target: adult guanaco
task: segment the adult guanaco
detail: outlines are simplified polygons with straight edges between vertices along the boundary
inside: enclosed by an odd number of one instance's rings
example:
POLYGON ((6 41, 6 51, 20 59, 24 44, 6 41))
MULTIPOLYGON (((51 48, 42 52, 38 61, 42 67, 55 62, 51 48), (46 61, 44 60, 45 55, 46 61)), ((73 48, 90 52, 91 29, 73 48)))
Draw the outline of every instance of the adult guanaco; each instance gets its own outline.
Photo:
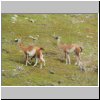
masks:
POLYGON ((56 35, 52 36, 55 37, 53 38, 57 40, 57 45, 59 49, 63 50, 63 51, 65 54, 66 64, 71 64, 70 57, 70 55, 69 54, 73 52, 75 53, 76 61, 75 65, 79 65, 79 67, 81 63, 80 54, 82 51, 82 47, 76 44, 62 44, 60 43, 61 37, 59 36, 54 36, 56 35))
POLYGON ((29 61, 31 57, 31 61, 33 57, 34 59, 34 56, 36 60, 34 65, 33 66, 33 67, 37 65, 38 61, 40 62, 40 68, 42 68, 42 64, 44 64, 45 67, 45 62, 42 51, 45 49, 42 48, 37 46, 31 45, 26 47, 25 45, 24 47, 23 41, 22 43, 21 39, 15 39, 15 42, 17 42, 19 47, 24 53, 26 57, 25 62, 26 62, 26 66, 29 64, 31 64, 29 61))

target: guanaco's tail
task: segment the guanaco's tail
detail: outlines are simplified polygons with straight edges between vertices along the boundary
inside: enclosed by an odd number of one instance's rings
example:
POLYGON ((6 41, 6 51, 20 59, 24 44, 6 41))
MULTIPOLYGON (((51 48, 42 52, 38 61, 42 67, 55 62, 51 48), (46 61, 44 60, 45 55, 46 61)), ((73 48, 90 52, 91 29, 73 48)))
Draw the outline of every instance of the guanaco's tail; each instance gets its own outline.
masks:
POLYGON ((45 49, 41 47, 40 50, 44 50, 45 49))
POLYGON ((83 48, 81 46, 80 49, 81 51, 80 52, 84 51, 83 50, 83 48))

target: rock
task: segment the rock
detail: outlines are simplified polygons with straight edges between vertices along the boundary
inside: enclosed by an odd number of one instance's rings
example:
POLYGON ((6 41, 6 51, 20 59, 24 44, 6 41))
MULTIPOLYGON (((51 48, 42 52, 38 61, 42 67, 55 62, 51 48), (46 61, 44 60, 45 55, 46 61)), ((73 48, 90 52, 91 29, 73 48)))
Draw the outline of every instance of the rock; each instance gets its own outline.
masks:
POLYGON ((14 23, 17 21, 17 17, 13 16, 11 18, 11 22, 14 23))
POLYGON ((18 17, 18 15, 16 14, 14 14, 14 17, 18 17))
POLYGON ((93 38, 94 37, 88 35, 85 37, 89 38, 93 38))
POLYGON ((34 23, 35 21, 36 20, 30 19, 29 20, 30 22, 34 23))
POLYGON ((5 53, 10 53, 8 50, 4 49, 1 50, 7 52, 5 53))
POLYGON ((24 70, 22 66, 18 66, 15 68, 19 71, 20 71, 24 70))
POLYGON ((55 74, 56 73, 52 70, 49 70, 50 75, 51 74, 55 74))
POLYGON ((7 75, 3 72, 2 71, 2 76, 6 76, 7 75))
POLYGON ((58 83, 59 84, 63 83, 63 80, 59 80, 58 83))
POLYGON ((81 61, 78 66, 79 66, 81 71, 86 71, 86 67, 85 66, 81 61))
POLYGON ((48 86, 57 86, 57 84, 53 83, 49 83, 48 86))
POLYGON ((95 66, 93 68, 94 71, 98 72, 98 68, 99 67, 95 66))
POLYGON ((43 15, 45 19, 46 18, 49 17, 45 14, 43 15))
POLYGON ((18 76, 18 73, 14 72, 13 74, 12 72, 12 76, 13 78, 18 76))
POLYGON ((80 70, 82 71, 86 71, 86 70, 85 66, 80 66, 80 70))
POLYGON ((25 17, 26 21, 28 18, 29 17, 25 17))
POLYGON ((2 70, 3 73, 5 70, 2 70))

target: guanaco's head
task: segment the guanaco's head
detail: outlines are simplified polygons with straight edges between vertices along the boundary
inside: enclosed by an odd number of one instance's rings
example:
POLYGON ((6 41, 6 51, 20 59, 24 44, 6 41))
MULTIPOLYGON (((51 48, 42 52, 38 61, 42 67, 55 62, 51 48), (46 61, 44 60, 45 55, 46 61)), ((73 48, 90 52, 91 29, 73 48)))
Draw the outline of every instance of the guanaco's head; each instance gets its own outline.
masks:
POLYGON ((23 43, 22 43, 21 39, 15 39, 14 42, 15 40, 15 44, 16 42, 19 47, 24 47, 23 43))
POLYGON ((55 38, 54 36, 54 39, 59 40, 62 38, 60 36, 56 36, 55 38))
POLYGON ((61 38, 60 36, 53 36, 53 38, 57 41, 57 45, 59 45, 61 38))
POLYGON ((21 43, 21 39, 15 39, 14 42, 19 43, 21 43))
POLYGON ((60 40, 62 38, 60 36, 56 35, 55 34, 55 33, 52 35, 55 40, 60 40))

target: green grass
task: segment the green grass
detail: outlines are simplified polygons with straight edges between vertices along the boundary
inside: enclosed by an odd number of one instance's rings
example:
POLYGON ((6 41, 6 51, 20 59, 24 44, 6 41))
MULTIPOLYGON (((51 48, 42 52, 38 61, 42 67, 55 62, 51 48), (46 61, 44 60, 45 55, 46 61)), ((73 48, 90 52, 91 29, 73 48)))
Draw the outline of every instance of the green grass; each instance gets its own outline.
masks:
POLYGON ((98 32, 98 15, 96 14, 18 14, 17 21, 14 23, 11 22, 11 17, 15 14, 2 14, 2 66, 2 86, 97 86, 98 84, 98 32), (33 41, 27 37, 30 35, 34 36, 38 35, 40 36, 38 42, 37 40, 35 44, 44 48, 45 50, 43 51, 45 60, 46 60, 46 66, 41 69, 39 68, 39 64, 38 66, 33 68, 32 65, 26 66, 25 65, 24 53, 19 51, 21 50, 18 48, 16 43, 14 43, 14 39, 17 38, 21 38, 26 46, 33 43, 33 41), (56 41, 51 37, 54 33, 62 37, 61 40, 62 43, 76 43, 82 46, 83 48, 83 52, 81 55, 82 61, 86 67, 86 69, 93 69, 95 66, 97 70, 91 70, 84 72, 80 71, 79 67, 74 65, 75 61, 75 57, 71 53, 71 65, 66 65, 65 63, 64 56, 63 52, 59 51, 57 47, 56 46, 56 41), (34 19, 34 23, 30 22, 29 20, 24 18, 34 19), (23 70, 18 70, 17 67, 21 67, 22 69, 23 70), (53 74, 49 72, 52 70, 53 74))

